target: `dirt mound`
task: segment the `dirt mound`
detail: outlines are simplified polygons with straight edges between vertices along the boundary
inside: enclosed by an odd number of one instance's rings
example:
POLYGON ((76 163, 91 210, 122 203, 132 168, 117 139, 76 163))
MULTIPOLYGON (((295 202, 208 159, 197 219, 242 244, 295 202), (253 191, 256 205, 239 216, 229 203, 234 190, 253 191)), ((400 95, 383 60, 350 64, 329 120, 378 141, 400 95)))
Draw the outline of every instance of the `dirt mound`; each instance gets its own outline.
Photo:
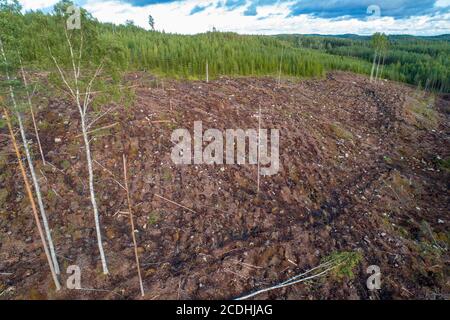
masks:
POLYGON ((161 81, 143 73, 130 77, 136 86, 136 103, 127 110, 120 106, 96 125, 109 128, 92 133, 92 145, 95 162, 96 186, 106 253, 111 276, 102 276, 87 185, 87 175, 76 110, 67 103, 42 98, 38 114, 44 152, 51 165, 43 166, 37 156, 35 162, 40 176, 56 247, 63 270, 74 263, 82 268, 82 287, 96 290, 51 292, 52 283, 6 131, 2 131, 0 167, 0 271, 13 274, 0 277, 0 298, 139 298, 139 289, 127 213, 126 194, 116 181, 122 182, 122 152, 128 156, 130 181, 138 232, 137 236, 147 298, 168 299, 228 299, 277 283, 319 264, 323 258, 336 251, 358 251, 363 257, 353 279, 326 278, 262 294, 259 298, 294 299, 440 298, 448 294, 449 194, 448 99, 433 99, 405 86, 391 82, 371 83, 364 77, 335 72, 323 80, 283 81, 279 86, 274 79, 222 78, 208 83, 196 82, 161 81), (192 132, 195 121, 203 121, 203 129, 258 129, 258 108, 262 109, 262 127, 280 129, 280 169, 278 174, 261 178, 261 192, 257 194, 255 165, 174 165, 170 157, 173 144, 170 140, 173 129, 186 128, 192 132), (371 293, 366 287, 368 265, 379 265, 382 275, 382 290, 371 293), (187 210, 170 203, 160 195, 192 210, 187 210))

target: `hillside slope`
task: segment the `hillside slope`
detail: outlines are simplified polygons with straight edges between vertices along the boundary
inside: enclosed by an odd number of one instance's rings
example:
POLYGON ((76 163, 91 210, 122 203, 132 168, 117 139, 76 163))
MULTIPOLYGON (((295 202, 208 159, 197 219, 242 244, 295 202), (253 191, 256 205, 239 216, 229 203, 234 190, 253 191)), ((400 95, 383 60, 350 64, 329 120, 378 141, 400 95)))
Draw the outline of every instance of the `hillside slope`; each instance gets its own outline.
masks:
POLYGON ((357 299, 378 298, 383 299, 440 298, 448 294, 449 196, 449 102, 440 98, 435 100, 406 86, 391 82, 370 83, 366 77, 345 73, 331 73, 324 80, 283 81, 279 87, 276 80, 268 78, 220 78, 209 83, 197 82, 160 81, 145 73, 129 75, 130 85, 136 85, 136 102, 128 110, 120 106, 99 122, 96 127, 116 125, 93 134, 93 154, 97 164, 95 172, 106 254, 109 261, 111 277, 102 276, 86 182, 85 160, 78 131, 79 119, 75 109, 67 103, 39 92, 40 101, 38 114, 40 133, 46 157, 54 166, 45 166, 36 158, 55 243, 64 270, 68 265, 77 264, 82 268, 82 287, 106 291, 64 291, 53 295, 51 280, 6 130, 2 129, 0 137, 0 269, 13 275, 0 277, 0 298, 140 298, 127 213, 126 194, 115 181, 122 181, 122 152, 129 158, 132 197, 138 230, 137 237, 148 299, 229 299, 275 284, 320 264, 322 259, 337 251, 361 252, 362 260, 355 270, 355 277, 339 279, 332 276, 259 295, 264 299, 357 299), (261 193, 256 195, 256 166, 174 165, 170 159, 172 130, 179 128, 193 129, 193 121, 202 120, 204 129, 258 128, 258 105, 262 108, 262 128, 280 128, 280 170, 277 175, 261 178, 261 193), (382 290, 370 293, 366 287, 368 265, 380 265, 382 276, 382 290), (158 195, 184 206, 187 210, 163 199, 158 195))

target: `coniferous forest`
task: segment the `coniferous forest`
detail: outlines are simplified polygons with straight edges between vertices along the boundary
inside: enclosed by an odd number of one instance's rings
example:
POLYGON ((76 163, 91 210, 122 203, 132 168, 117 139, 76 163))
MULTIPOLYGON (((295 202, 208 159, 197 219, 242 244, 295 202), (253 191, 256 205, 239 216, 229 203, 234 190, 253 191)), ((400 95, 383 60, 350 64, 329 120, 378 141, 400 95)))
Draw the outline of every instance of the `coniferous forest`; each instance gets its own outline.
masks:
MULTIPOLYGON (((376 49, 371 37, 355 36, 350 35, 330 37, 326 36, 290 35, 269 36, 245 35, 216 31, 191 36, 187 35, 167 34, 162 31, 148 31, 134 25, 131 20, 124 25, 116 25, 99 22, 83 10, 83 23, 94 46, 89 54, 92 60, 99 60, 107 51, 109 59, 113 60, 116 68, 123 71, 145 70, 171 77, 193 79, 203 79, 205 75, 205 67, 208 62, 210 78, 225 75, 235 76, 278 75, 297 77, 319 77, 332 70, 341 70, 370 75, 374 53, 376 49)), ((380 76, 387 79, 404 82, 427 89, 448 93, 450 86, 450 53, 449 36, 430 37, 390 36, 384 57, 384 67, 380 76)), ((5 47, 14 52, 20 50, 25 65, 40 68, 54 66, 48 54, 49 48, 55 52, 62 52, 65 47, 64 34, 65 10, 72 2, 61 1, 50 15, 39 11, 20 13, 20 5, 3 1, 0 7, 0 28, 5 47)))

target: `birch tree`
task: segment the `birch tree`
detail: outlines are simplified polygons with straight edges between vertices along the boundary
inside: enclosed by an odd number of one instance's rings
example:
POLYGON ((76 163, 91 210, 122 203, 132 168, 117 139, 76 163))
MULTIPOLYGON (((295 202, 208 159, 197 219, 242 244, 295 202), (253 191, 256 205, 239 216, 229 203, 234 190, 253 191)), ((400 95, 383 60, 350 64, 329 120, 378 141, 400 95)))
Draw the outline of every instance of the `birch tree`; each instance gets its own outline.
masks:
POLYGON ((94 180, 93 159, 91 147, 90 130, 96 121, 102 117, 102 115, 94 117, 91 109, 94 99, 94 88, 100 81, 100 77, 105 66, 106 58, 96 62, 94 67, 91 57, 94 56, 88 53, 97 50, 96 45, 95 32, 89 29, 85 30, 85 22, 80 30, 74 30, 68 31, 64 23, 64 40, 66 43, 67 52, 61 53, 63 56, 58 59, 52 51, 49 44, 48 49, 49 55, 57 70, 57 74, 61 80, 63 88, 75 105, 80 118, 80 130, 84 145, 88 176, 89 193, 95 225, 97 242, 104 275, 109 273, 106 258, 103 247, 99 213, 94 180))
MULTIPOLYGON (((52 261, 56 274, 60 274, 59 266, 56 255, 49 225, 43 201, 39 183, 37 177, 34 166, 26 133, 23 122, 23 118, 17 102, 16 96, 12 85, 10 83, 8 86, 10 99, 13 107, 13 110, 17 119, 24 149, 35 192, 37 199, 40 212, 43 223, 52 261)), ((9 69, 8 70, 9 64, 1 38, 0 40, 0 53, 3 60, 5 77, 8 82, 12 80, 9 69)), ((31 105, 31 101, 26 87, 25 87, 30 105, 31 105)))
POLYGON ((379 59, 379 51, 380 37, 380 33, 375 33, 372 37, 371 42, 372 46, 374 49, 374 56, 371 70, 370 79, 371 83, 374 80, 375 72, 377 65, 377 59, 379 59))
POLYGON ((389 41, 386 35, 379 33, 375 33, 372 37, 371 43, 374 50, 374 57, 370 77, 370 81, 377 81, 381 76, 383 72, 385 59, 387 51, 389 45, 389 41), (381 71, 379 70, 381 65, 381 71))

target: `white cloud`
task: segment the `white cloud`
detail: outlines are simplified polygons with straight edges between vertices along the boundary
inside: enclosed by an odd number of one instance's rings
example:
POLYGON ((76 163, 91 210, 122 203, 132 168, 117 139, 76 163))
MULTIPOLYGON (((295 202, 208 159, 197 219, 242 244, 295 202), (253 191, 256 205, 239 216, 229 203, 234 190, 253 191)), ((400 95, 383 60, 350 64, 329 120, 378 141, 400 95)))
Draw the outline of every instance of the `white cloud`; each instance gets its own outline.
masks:
MULTIPOLYGON (((245 5, 233 10, 227 10, 223 8, 217 8, 216 4, 220 0, 211 0, 213 5, 198 13, 190 15, 191 10, 197 5, 205 5, 205 0, 196 0, 184 1, 135 7, 128 3, 118 0, 85 0, 83 7, 93 14, 97 19, 103 22, 123 23, 127 20, 133 20, 137 26, 148 28, 148 15, 150 14, 154 17, 157 29, 175 33, 192 34, 208 31, 215 27, 221 31, 230 31, 250 34, 309 33, 332 34, 354 33, 359 34, 371 34, 378 31, 390 34, 405 34, 428 35, 450 33, 450 13, 441 14, 433 16, 417 16, 404 19, 395 19, 391 17, 384 17, 374 20, 360 20, 353 18, 339 19, 333 20, 303 15, 288 17, 290 11, 289 7, 293 2, 280 2, 276 5, 258 7, 258 16, 244 16, 245 5)), ((21 0, 22 4, 35 8, 39 7, 39 3, 43 6, 48 6, 58 2, 51 0, 21 0)), ((450 0, 439 0, 437 5, 445 6, 450 0)))
POLYGON ((24 10, 33 10, 47 8, 52 6, 56 4, 60 0, 19 0, 20 4, 22 5, 24 10))
POLYGON ((437 0, 435 4, 436 7, 445 7, 450 6, 450 0, 437 0))

